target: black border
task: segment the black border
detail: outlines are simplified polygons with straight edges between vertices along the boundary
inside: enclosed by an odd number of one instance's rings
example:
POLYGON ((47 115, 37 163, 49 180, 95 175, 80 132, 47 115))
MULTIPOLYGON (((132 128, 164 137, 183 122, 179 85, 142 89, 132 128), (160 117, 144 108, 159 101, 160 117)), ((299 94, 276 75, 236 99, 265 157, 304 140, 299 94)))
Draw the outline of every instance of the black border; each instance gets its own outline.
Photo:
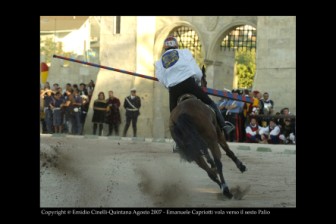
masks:
MULTIPOLYGON (((25 111, 28 119, 24 120, 27 124, 20 127, 18 132, 23 134, 16 140, 23 145, 20 146, 20 151, 23 167, 15 172, 19 174, 15 176, 21 196, 18 204, 31 214, 41 216, 40 199, 39 153, 40 143, 40 139, 39 135, 40 131, 39 120, 39 80, 40 69, 39 60, 40 56, 39 52, 40 40, 39 34, 40 28, 40 15, 34 16, 26 16, 27 23, 34 25, 25 28, 29 30, 29 35, 25 35, 28 39, 25 40, 24 49, 25 54, 22 54, 24 58, 23 63, 20 67, 25 68, 24 71, 21 70, 20 80, 13 81, 20 81, 23 85, 22 89, 24 94, 24 107, 30 109, 25 111)), ((292 215, 298 213, 297 209, 303 206, 302 199, 302 191, 298 188, 303 185, 301 182, 300 166, 302 165, 299 158, 304 155, 300 148, 300 136, 305 136, 299 132, 305 131, 298 128, 297 141, 297 192, 296 208, 259 208, 269 210, 272 215, 288 214, 292 215)), ((297 54, 297 64, 296 68, 297 74, 297 84, 302 77, 302 73, 303 67, 299 67, 303 59, 299 57, 301 51, 298 50, 303 46, 299 41, 296 41, 297 47, 296 56, 297 54)), ((191 209, 200 210, 242 210, 258 210, 258 208, 183 208, 178 209, 179 210, 191 209)), ((302 103, 302 93, 298 84, 297 86, 297 110, 296 115, 302 116, 299 105, 302 103)), ((302 38, 301 34, 304 32, 301 27, 303 21, 296 15, 297 29, 296 39, 302 38)), ((147 209, 141 208, 95 208, 97 211, 105 209, 106 210, 145 210, 147 209)), ((48 208, 48 210, 81 210, 86 209, 90 210, 93 208, 48 208)), ((296 121, 299 128, 301 118, 296 121)), ((18 97, 22 98, 22 92, 19 92, 18 97)), ((17 63, 13 68, 19 69, 17 63)), ((148 208, 151 209, 163 209, 161 208, 148 208)), ((168 208, 171 210, 177 209, 175 208, 168 208)))

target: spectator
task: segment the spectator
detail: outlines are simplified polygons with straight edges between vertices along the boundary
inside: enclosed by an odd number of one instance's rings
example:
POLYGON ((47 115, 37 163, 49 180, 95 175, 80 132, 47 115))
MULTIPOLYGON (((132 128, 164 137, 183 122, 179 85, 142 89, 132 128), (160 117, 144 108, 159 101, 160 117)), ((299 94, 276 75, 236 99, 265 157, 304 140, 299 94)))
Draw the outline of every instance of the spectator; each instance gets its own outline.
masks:
POLYGON ((271 119, 269 123, 269 126, 260 130, 261 140, 262 138, 263 143, 275 144, 279 144, 279 141, 280 129, 277 125, 274 119, 271 119))
POLYGON ((291 123, 291 119, 289 118, 285 118, 284 120, 285 124, 283 125, 281 129, 279 138, 281 139, 284 144, 292 143, 295 144, 295 128, 294 124, 291 123))
MULTIPOLYGON (((227 113, 226 111, 227 116, 227 120, 231 123, 232 123, 235 128, 235 132, 231 132, 227 135, 229 141, 242 142, 243 140, 243 135, 242 137, 243 132, 242 130, 244 126, 242 117, 243 117, 243 111, 244 103, 240 101, 236 101, 230 99, 226 105, 227 113)), ((232 90, 232 93, 237 94, 239 94, 239 90, 232 90)))
MULTIPOLYGON (((88 97, 84 95, 81 95, 82 99, 81 114, 81 120, 80 118, 82 126, 83 128, 84 127, 87 113, 89 108, 89 104, 88 97)), ((82 130, 81 134, 83 134, 83 129, 82 127, 82 130)))
POLYGON ((253 98, 253 102, 254 103, 250 104, 249 111, 249 115, 251 116, 258 115, 259 113, 260 106, 258 105, 260 105, 258 95, 261 93, 257 90, 254 90, 251 94, 250 92, 250 97, 253 98))
MULTIPOLYGON (((251 103, 245 103, 244 106, 243 110, 244 122, 244 127, 247 127, 249 124, 249 111, 251 103)), ((250 91, 248 89, 244 89, 243 92, 244 96, 246 97, 250 97, 251 95, 250 91)))
POLYGON ((59 84, 58 83, 54 83, 53 86, 52 90, 55 92, 56 92, 59 87, 59 84))
POLYGON ((109 128, 108 136, 111 136, 112 134, 113 128, 114 130, 116 135, 119 136, 119 126, 121 122, 120 113, 119 108, 121 104, 119 99, 113 95, 113 91, 109 91, 109 98, 107 101, 107 110, 106 123, 108 124, 109 128))
POLYGON ((274 104, 273 100, 271 100, 270 101, 268 92, 264 92, 262 101, 264 105, 263 110, 263 114, 268 115, 272 115, 274 111, 273 108, 274 108, 274 104))
POLYGON ((91 80, 87 87, 88 95, 88 101, 90 102, 92 97, 95 85, 93 81, 94 80, 91 80))
POLYGON ((65 102, 63 109, 64 107, 64 126, 68 134, 73 133, 73 129, 74 113, 74 104, 75 102, 72 88, 67 88, 66 93, 65 91, 66 96, 64 96, 65 102))
POLYGON ((96 135, 97 129, 98 124, 99 126, 99 131, 98 135, 101 136, 102 134, 103 128, 103 124, 105 120, 106 110, 107 104, 105 98, 105 94, 102 92, 101 91, 98 95, 98 99, 95 100, 93 106, 94 114, 93 112, 92 122, 94 123, 93 126, 93 135, 96 135))
POLYGON ((42 133, 47 133, 47 129, 45 121, 44 105, 44 92, 43 94, 44 90, 42 88, 40 91, 40 119, 42 127, 42 133))
POLYGON ((79 90, 78 85, 77 84, 73 84, 73 87, 71 87, 75 90, 79 90))
POLYGON ((82 97, 84 95, 88 96, 88 92, 86 88, 86 84, 82 83, 81 82, 79 89, 79 93, 82 97))
POLYGON ((79 94, 79 90, 78 89, 74 89, 74 95, 73 112, 74 110, 73 117, 73 125, 72 134, 77 135, 75 134, 80 135, 82 132, 81 113, 82 99, 82 98, 79 94))
POLYGON ((224 118, 224 120, 227 120, 227 108, 229 101, 229 99, 225 98, 221 98, 221 99, 218 103, 218 107, 221 113, 224 118))
POLYGON ((44 89, 50 89, 50 85, 49 82, 46 82, 44 85, 44 89))
POLYGON ((141 101, 140 97, 136 95, 136 89, 134 88, 132 89, 131 90, 131 95, 125 98, 124 103, 124 107, 126 110, 126 123, 123 132, 123 137, 125 137, 127 133, 128 129, 130 125, 130 122, 132 122, 133 132, 133 136, 136 137, 137 135, 137 121, 139 114, 140 116, 140 112, 139 110, 141 106, 141 101))
MULTIPOLYGON (((260 92, 258 90, 254 90, 256 91, 253 91, 254 99, 254 107, 252 109, 252 114, 255 115, 263 115, 264 105, 262 100, 262 96, 260 92)), ((257 116, 257 121, 262 127, 266 127, 267 125, 267 120, 263 118, 265 117, 259 116, 257 116)))
POLYGON ((259 126, 255 117, 250 117, 250 124, 246 127, 245 132, 246 130, 246 142, 251 143, 259 143, 261 140, 261 135, 259 133, 261 129, 261 127, 259 126))
POLYGON ((66 92, 71 90, 72 88, 71 84, 69 83, 67 83, 64 91, 63 94, 64 97, 67 97, 67 93, 66 92))
POLYGON ((44 102, 43 103, 44 107, 45 121, 46 125, 47 133, 53 133, 52 127, 53 125, 53 114, 50 105, 52 102, 52 95, 53 93, 51 89, 45 88, 45 89, 41 94, 41 98, 42 98, 44 102))
POLYGON ((65 103, 63 98, 61 98, 61 92, 56 92, 53 100, 50 106, 53 112, 53 122, 55 133, 62 133, 62 129, 63 123, 62 117, 61 108, 64 104, 65 103))
POLYGON ((88 85, 87 88, 88 93, 90 93, 91 92, 92 94, 95 87, 95 84, 93 80, 91 80, 88 85))
POLYGON ((62 96, 62 89, 63 88, 59 87, 56 89, 56 93, 59 92, 61 93, 61 98, 62 96))
POLYGON ((258 100, 258 114, 265 114, 263 113, 264 111, 264 104, 262 100, 262 96, 260 92, 258 91, 255 96, 258 100))
MULTIPOLYGON (((282 128, 285 124, 285 120, 284 122, 285 119, 286 118, 292 115, 290 111, 288 110, 290 109, 286 107, 284 108, 280 111, 280 114, 285 116, 287 117, 283 118, 280 119, 280 124, 282 128)), ((295 123, 295 119, 291 118, 291 123, 293 124, 295 123)))

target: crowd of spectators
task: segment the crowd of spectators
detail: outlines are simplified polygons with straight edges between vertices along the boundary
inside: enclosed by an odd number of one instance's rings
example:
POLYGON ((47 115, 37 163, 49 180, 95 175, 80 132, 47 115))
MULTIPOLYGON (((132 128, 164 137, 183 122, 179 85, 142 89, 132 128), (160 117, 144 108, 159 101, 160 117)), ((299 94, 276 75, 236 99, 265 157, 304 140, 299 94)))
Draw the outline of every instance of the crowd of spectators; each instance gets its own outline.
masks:
POLYGON ((218 106, 225 120, 235 127, 235 130, 231 132, 229 136, 225 136, 229 142, 241 142, 279 144, 296 144, 295 134, 296 130, 295 121, 295 116, 290 113, 289 108, 284 108, 279 112, 274 112, 274 101, 270 99, 268 91, 262 94, 256 90, 252 92, 246 90, 232 90, 232 93, 242 95, 248 96, 254 99, 253 103, 247 103, 230 99, 223 98, 218 102, 218 106))
POLYGON ((40 116, 42 128, 42 133, 66 133, 70 134, 79 135, 83 133, 83 128, 87 112, 88 112, 89 105, 95 85, 92 79, 89 84, 80 83, 80 85, 67 83, 64 90, 56 83, 52 84, 52 89, 47 81, 44 86, 40 91, 40 116))
MULTIPOLYGON (((77 135, 82 135, 84 125, 88 111, 95 85, 92 79, 89 84, 80 83, 80 85, 67 83, 63 91, 56 82, 51 89, 48 81, 40 91, 40 116, 42 133, 47 133, 51 134, 56 133, 63 133, 77 135)), ((108 125, 107 137, 112 135, 119 136, 119 127, 121 123, 120 108, 121 104, 120 100, 115 96, 113 91, 111 89, 108 93, 108 98, 106 98, 104 92, 99 92, 96 99, 93 100, 92 134, 94 135, 98 134, 99 136, 103 135, 103 130, 104 124, 108 125)), ((141 101, 140 97, 136 95, 136 89, 132 88, 129 96, 125 97, 124 104, 126 121, 122 135, 124 138, 130 125, 132 122, 133 137, 137 137, 137 119, 140 114, 139 110, 141 106, 141 101)))
MULTIPOLYGON (((254 99, 253 103, 247 103, 231 99, 223 98, 218 102, 218 106, 225 120, 235 127, 235 130, 230 133, 226 138, 230 142, 270 143, 271 144, 296 144, 295 134, 296 130, 295 120, 295 116, 290 113, 289 108, 284 108, 279 112, 274 112, 274 102, 270 98, 266 91, 262 94, 258 91, 251 92, 246 90, 232 90, 233 94, 245 95, 254 99)), ((78 135, 82 135, 84 125, 95 85, 92 79, 88 84, 80 83, 80 85, 67 83, 64 90, 56 83, 51 88, 48 81, 40 91, 40 116, 42 129, 42 133, 64 133, 78 135)), ((99 93, 93 104, 92 134, 102 135, 103 127, 104 123, 108 125, 108 136, 113 134, 119 136, 119 126, 121 123, 121 118, 119 108, 121 104, 119 99, 115 97, 113 91, 109 90, 107 100, 103 91, 99 93)), ((141 103, 140 99, 136 94, 136 89, 131 89, 131 95, 125 98, 124 106, 126 110, 126 122, 122 136, 126 136, 127 130, 132 120, 133 136, 136 137, 137 128, 136 125, 141 103)))

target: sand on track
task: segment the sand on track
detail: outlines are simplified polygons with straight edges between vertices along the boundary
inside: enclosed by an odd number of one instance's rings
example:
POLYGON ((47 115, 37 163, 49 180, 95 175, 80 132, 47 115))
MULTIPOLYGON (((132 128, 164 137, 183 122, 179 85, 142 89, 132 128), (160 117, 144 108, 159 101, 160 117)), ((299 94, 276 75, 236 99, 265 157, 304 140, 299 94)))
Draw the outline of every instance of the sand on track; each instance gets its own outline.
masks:
MULTIPOLYGON (((126 140, 97 139, 83 138, 53 137, 41 135, 40 150, 40 207, 47 207, 224 207, 296 207, 296 154, 289 154, 278 152, 260 152, 249 150, 237 150, 237 144, 229 144, 233 151, 249 170, 242 174, 222 150, 222 157, 224 176, 230 188, 234 189, 238 187, 242 189, 251 188, 241 200, 229 200, 223 197, 217 184, 211 181, 205 172, 195 164, 182 161, 177 153, 172 153, 172 143, 162 143, 126 140)), ((286 149, 290 146, 282 146, 286 149)))

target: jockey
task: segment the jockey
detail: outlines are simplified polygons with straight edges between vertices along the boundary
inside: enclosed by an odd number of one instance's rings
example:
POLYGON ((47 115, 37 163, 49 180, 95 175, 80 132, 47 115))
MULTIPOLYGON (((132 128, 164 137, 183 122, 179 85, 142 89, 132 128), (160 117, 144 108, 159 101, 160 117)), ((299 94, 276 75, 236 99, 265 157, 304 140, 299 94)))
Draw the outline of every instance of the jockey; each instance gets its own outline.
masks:
POLYGON ((195 96, 206 104, 213 108, 215 112, 218 122, 222 130, 224 130, 228 135, 235 128, 225 124, 224 119, 219 110, 217 106, 202 89, 198 85, 201 81, 202 73, 191 53, 188 49, 178 49, 178 43, 175 37, 170 36, 165 39, 164 43, 164 47, 165 51, 161 57, 162 58, 155 63, 155 73, 160 83, 169 89, 170 113, 177 105, 177 101, 180 96, 187 93, 195 95, 195 96))

